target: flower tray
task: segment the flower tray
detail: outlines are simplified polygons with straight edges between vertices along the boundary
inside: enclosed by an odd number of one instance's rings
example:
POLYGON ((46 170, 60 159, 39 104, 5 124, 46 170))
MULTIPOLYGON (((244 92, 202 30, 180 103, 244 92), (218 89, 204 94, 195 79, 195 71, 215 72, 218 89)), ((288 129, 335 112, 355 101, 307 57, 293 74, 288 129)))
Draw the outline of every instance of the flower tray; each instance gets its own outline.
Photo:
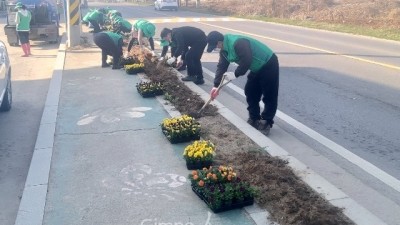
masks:
POLYGON ((246 206, 253 205, 254 203, 254 198, 248 198, 241 201, 236 201, 228 203, 226 202, 220 206, 221 207, 215 208, 212 203, 213 202, 209 202, 206 197, 204 197, 202 192, 198 189, 197 188, 192 186, 192 189, 195 194, 206 203, 211 210, 215 213, 218 213, 227 211, 235 209, 242 208, 246 206))
POLYGON ((163 133, 166 137, 172 144, 192 141, 193 140, 200 140, 200 123, 193 118, 187 115, 182 115, 182 116, 170 118, 163 119, 163 121, 160 125, 163 133))
POLYGON ((137 89, 139 94, 144 98, 154 97, 157 96, 162 95, 164 94, 163 90, 157 90, 150 92, 142 92, 139 88, 137 89))
POLYGON ((207 168, 207 169, 211 166, 212 162, 213 161, 205 161, 191 162, 187 160, 186 163, 187 169, 189 170, 193 170, 207 168))
POLYGON ((174 138, 169 137, 168 133, 169 132, 163 129, 162 131, 163 133, 167 138, 170 142, 172 144, 174 144, 188 142, 195 140, 200 140, 200 135, 198 134, 193 135, 189 136, 174 137, 174 138))
POLYGON ((141 82, 136 85, 137 90, 139 94, 143 97, 154 97, 159 95, 163 95, 164 91, 163 90, 163 86, 161 83, 157 82, 141 82))
POLYGON ((144 64, 142 63, 138 63, 134 64, 124 65, 125 72, 130 75, 136 74, 142 72, 144 72, 144 64))
POLYGON ((133 69, 127 69, 125 70, 128 75, 135 75, 139 73, 144 72, 144 68, 137 68, 133 69))
POLYGON ((160 92, 145 93, 139 92, 140 95, 144 98, 157 97, 155 96, 163 95, 163 92, 159 93, 160 92))

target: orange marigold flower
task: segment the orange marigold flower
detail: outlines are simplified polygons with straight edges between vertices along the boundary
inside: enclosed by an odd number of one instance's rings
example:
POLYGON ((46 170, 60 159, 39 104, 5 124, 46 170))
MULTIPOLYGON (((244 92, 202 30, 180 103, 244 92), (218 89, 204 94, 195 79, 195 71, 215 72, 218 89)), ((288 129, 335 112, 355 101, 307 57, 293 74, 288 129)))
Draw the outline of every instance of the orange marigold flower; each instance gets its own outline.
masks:
POLYGON ((202 180, 201 179, 198 183, 199 186, 202 187, 204 186, 204 181, 202 180))
POLYGON ((197 175, 197 171, 195 170, 193 170, 192 173, 193 177, 195 175, 197 175))

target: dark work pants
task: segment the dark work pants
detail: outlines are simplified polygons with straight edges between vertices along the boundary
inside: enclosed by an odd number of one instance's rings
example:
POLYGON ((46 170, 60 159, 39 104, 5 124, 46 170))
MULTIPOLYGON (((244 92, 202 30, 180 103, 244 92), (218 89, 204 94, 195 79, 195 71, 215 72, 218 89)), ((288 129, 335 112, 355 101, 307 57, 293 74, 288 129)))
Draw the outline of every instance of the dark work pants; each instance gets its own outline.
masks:
POLYGON ((25 44, 29 43, 29 31, 17 31, 17 34, 19 38, 19 40, 21 44, 25 44))
POLYGON ((120 38, 117 47, 111 38, 105 33, 96 33, 98 34, 94 34, 94 41, 97 46, 102 49, 102 65, 106 65, 107 55, 111 55, 113 58, 113 68, 117 68, 119 66, 120 58, 122 54, 122 38, 120 38))
POLYGON ((266 120, 268 124, 272 125, 274 123, 273 119, 275 116, 277 110, 278 100, 279 78, 279 64, 277 56, 274 54, 268 62, 256 73, 251 72, 249 73, 247 82, 245 86, 245 90, 246 100, 248 104, 248 110, 250 119, 255 120, 261 119, 266 120), (260 107, 259 103, 261 99, 261 97, 264 104, 264 109, 260 116, 260 107))
POLYGON ((188 51, 186 53, 184 59, 186 63, 188 76, 197 76, 198 80, 203 78, 203 73, 201 61, 201 58, 203 54, 205 48, 207 44, 206 38, 202 39, 198 41, 195 45, 192 45, 188 51))

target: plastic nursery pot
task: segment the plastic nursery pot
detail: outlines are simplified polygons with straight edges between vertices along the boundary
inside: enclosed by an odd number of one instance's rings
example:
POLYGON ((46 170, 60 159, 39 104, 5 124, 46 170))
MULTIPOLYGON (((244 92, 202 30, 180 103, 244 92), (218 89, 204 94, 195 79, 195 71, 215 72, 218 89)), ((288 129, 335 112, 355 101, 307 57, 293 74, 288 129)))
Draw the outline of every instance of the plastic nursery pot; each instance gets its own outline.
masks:
POLYGON ((138 74, 136 73, 144 72, 144 64, 140 63, 141 64, 134 64, 126 65, 124 66, 125 70, 125 72, 129 75, 138 74))
POLYGON ((188 170, 194 170, 206 168, 208 169, 211 166, 212 162, 211 160, 205 161, 198 161, 194 162, 192 161, 186 160, 186 165, 188 170))
POLYGON ((138 93, 143 97, 145 98, 154 97, 161 95, 163 95, 163 91, 161 90, 157 90, 149 92, 144 92, 138 89, 138 93))
POLYGON ((209 208, 215 213, 218 213, 227 211, 240 208, 254 204, 254 197, 249 197, 242 200, 237 200, 235 199, 231 201, 227 201, 223 202, 220 204, 216 204, 212 199, 208 199, 205 195, 201 188, 192 185, 192 189, 195 194, 206 203, 209 208))
POLYGON ((136 85, 138 93, 143 97, 154 97, 159 95, 163 95, 164 92, 163 91, 161 83, 149 82, 141 82, 136 85))
POLYGON ((165 135, 172 145, 173 144, 188 142, 195 140, 200 140, 200 135, 198 134, 187 136, 171 137, 168 132, 167 130, 163 130, 164 135, 165 135))

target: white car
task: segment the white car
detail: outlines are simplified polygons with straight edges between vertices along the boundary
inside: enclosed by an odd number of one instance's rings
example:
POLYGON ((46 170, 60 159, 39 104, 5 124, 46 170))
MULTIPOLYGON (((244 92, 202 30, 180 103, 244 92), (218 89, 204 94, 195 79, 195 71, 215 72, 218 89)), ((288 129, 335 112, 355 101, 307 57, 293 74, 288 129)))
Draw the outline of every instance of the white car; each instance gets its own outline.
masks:
POLYGON ((4 42, 0 41, 0 111, 9 111, 11 108, 12 99, 11 78, 11 67, 9 58, 6 46, 5 46, 4 42))
POLYGON ((177 11, 178 9, 178 4, 177 0, 156 0, 154 3, 154 9, 157 10, 162 10, 166 9, 173 10, 177 11))

